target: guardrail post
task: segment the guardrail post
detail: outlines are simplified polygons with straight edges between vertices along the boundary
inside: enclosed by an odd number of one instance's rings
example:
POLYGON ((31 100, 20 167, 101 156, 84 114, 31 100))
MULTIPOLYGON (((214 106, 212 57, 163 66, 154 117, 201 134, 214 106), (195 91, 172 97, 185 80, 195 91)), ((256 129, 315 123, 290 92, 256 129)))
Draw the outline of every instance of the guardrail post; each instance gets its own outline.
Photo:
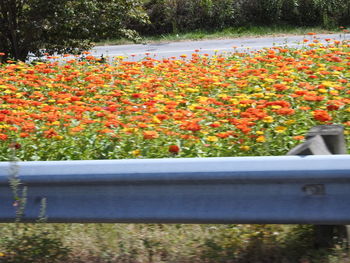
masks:
MULTIPOLYGON (((340 125, 319 125, 310 129, 305 138, 305 142, 295 147, 288 152, 287 155, 318 155, 341 154, 346 154, 347 152, 346 143, 344 135, 344 128, 340 125)), ((339 225, 314 225, 314 231, 315 235, 314 240, 314 246, 317 248, 331 248, 337 241, 346 240, 349 244, 349 234, 347 226, 339 225)))
POLYGON ((347 154, 347 150, 346 143, 344 135, 344 130, 343 126, 339 125, 321 125, 311 128, 306 137, 307 140, 313 138, 318 135, 322 137, 323 140, 331 154, 347 154))

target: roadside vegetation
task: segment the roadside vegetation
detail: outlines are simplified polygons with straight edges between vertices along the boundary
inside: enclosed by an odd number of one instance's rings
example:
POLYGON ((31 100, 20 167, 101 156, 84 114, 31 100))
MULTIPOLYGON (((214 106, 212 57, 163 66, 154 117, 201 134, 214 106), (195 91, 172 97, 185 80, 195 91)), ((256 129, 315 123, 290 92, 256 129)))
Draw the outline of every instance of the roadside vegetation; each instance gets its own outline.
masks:
MULTIPOLYGON (((322 44, 314 33, 347 32, 350 24, 350 0, 270 0, 266 1, 200 0, 85 1, 81 0, 48 1, 40 0, 4 0, 0 5, 0 161, 10 161, 135 158, 196 157, 283 155, 294 146, 302 142, 305 134, 312 126, 320 124, 339 124, 344 126, 349 147, 350 136, 350 43, 328 39, 322 44), (95 42, 125 38, 134 41, 172 40, 256 36, 268 34, 305 34, 304 47, 300 49, 275 47, 246 54, 237 52, 233 46, 231 54, 213 56, 199 55, 195 50, 190 58, 156 60, 146 56, 143 61, 129 62, 119 57, 108 63, 85 52, 95 42), (24 63, 29 53, 44 57, 42 61, 24 63), (68 53, 82 53, 83 57, 73 58, 62 54, 68 53), (54 62, 54 56, 58 56, 63 62, 54 62)), ((315 234, 311 226, 258 225, 62 224, 16 224, 0 224, 0 262, 12 263, 81 262, 103 263, 112 262, 209 262, 246 263, 342 263, 350 261, 345 241, 340 239, 332 249, 317 249, 314 245, 315 234)))
POLYGON ((308 32, 324 33, 341 31, 345 27, 350 25, 350 2, 341 0, 269 0, 265 1, 253 0, 240 1, 228 0, 196 0, 192 1, 184 0, 144 0, 143 5, 149 17, 150 23, 133 27, 141 34, 145 42, 150 41, 161 41, 192 40, 208 38, 214 38, 290 34, 298 34, 302 35, 308 32))
POLYGON ((12 143, 17 143, 16 156, 21 160, 58 160, 187 157, 253 156, 266 155, 283 155, 302 140, 306 132, 312 127, 319 124, 339 124, 345 126, 345 132, 348 139, 350 126, 349 61, 349 43, 327 39, 322 44, 312 32, 304 42, 304 48, 298 49, 275 47, 252 53, 238 53, 233 46, 231 55, 210 57, 194 52, 189 58, 157 60, 149 57, 137 62, 124 61, 119 56, 109 64, 87 54, 84 60, 67 58, 65 63, 52 61, 29 64, 21 62, 9 62, 0 66, 0 98, 2 105, 0 112, 0 161, 9 161, 12 143))
POLYGON ((120 224, 46 224, 36 225, 28 224, 24 225, 18 224, 16 236, 10 233, 8 225, 0 225, 2 234, 0 246, 0 262, 13 263, 30 263, 34 262, 45 263, 83 263, 87 262, 96 263, 161 263, 165 262, 182 263, 214 263, 218 262, 231 263, 349 263, 347 251, 339 244, 333 249, 316 250, 313 246, 313 232, 311 226, 252 225, 200 225, 120 224))
MULTIPOLYGON (((248 54, 238 53, 233 49, 231 55, 210 57, 195 53, 189 58, 156 60, 148 57, 138 62, 130 62, 117 58, 110 64, 87 54, 84 59, 67 58, 65 63, 48 61, 29 64, 11 61, 0 65, 0 98, 2 105, 0 112, 0 157, 2 161, 10 161, 13 154, 20 160, 48 160, 184 157, 283 155, 292 147, 301 142, 306 132, 313 126, 319 124, 340 124, 344 126, 346 138, 349 142, 350 114, 349 71, 350 43, 330 40, 321 44, 314 34, 309 34, 302 49, 275 47, 248 54)), ((0 239, 0 262, 180 262, 289 263, 299 262, 330 263, 347 262, 348 254, 341 239, 333 249, 316 249, 314 245, 315 234, 311 226, 247 225, 177 225, 92 224, 35 225, 17 223, 0 225, 2 235, 0 239)))
POLYGON ((90 48, 96 43, 109 43, 114 44, 134 42, 139 43, 150 41, 168 41, 188 39, 195 39, 286 34, 303 34, 307 32, 335 32, 346 30, 350 23, 350 0, 239 0, 136 0, 132 1, 124 0, 90 0, 86 1, 80 0, 47 1, 43 0, 3 0, 0 5, 0 51, 6 54, 1 60, 12 59, 25 61, 29 54, 33 54, 39 57, 46 53, 51 54, 80 53, 90 48))
POLYGON ((140 0, 135 0, 131 1, 125 0, 56 0, 52 1, 38 0, 1 0, 0 5, 0 52, 5 53, 0 59, 5 62, 8 59, 12 59, 25 61, 30 53, 39 57, 45 54, 50 54, 79 53, 92 47, 92 42, 109 37, 117 38, 124 37, 137 40, 138 34, 128 26, 136 22, 140 25, 148 21, 147 16, 143 10, 140 0))
POLYGON ((143 35, 136 41, 125 38, 114 38, 101 40, 93 44, 98 46, 105 45, 117 45, 132 44, 136 43, 141 44, 160 43, 165 42, 188 41, 219 39, 239 38, 262 37, 272 37, 298 35, 307 36, 311 32, 318 34, 343 34, 349 30, 342 27, 330 29, 326 29, 322 27, 303 27, 287 25, 266 25, 264 26, 245 26, 229 27, 222 29, 216 29, 212 30, 206 29, 199 29, 187 32, 170 33, 166 33, 158 35, 143 35))

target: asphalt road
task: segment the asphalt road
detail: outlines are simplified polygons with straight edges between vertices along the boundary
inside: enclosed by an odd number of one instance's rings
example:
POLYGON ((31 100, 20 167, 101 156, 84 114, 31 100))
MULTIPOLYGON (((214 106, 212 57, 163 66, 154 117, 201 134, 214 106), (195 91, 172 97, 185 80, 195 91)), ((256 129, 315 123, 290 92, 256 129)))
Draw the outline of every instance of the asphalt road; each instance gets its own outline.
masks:
POLYGON ((142 59, 148 56, 158 59, 183 56, 184 55, 190 56, 196 49, 199 54, 206 54, 213 55, 218 53, 241 52, 247 52, 275 46, 301 47, 302 46, 311 43, 315 40, 326 43, 326 39, 345 40, 350 40, 350 34, 343 34, 321 34, 317 35, 295 36, 271 37, 247 38, 224 39, 216 40, 190 41, 173 42, 165 43, 143 44, 104 46, 97 46, 91 50, 92 55, 99 57, 102 56, 106 57, 107 56, 112 57, 121 56, 126 57, 125 60, 131 60, 133 61, 142 59), (303 42, 304 38, 308 40, 308 42, 303 42))

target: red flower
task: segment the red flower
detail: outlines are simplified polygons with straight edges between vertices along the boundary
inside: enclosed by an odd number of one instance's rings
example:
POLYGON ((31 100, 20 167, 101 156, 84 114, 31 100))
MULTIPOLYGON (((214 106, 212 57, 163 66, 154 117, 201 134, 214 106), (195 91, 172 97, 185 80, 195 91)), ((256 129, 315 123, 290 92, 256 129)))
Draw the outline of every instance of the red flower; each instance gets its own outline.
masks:
POLYGON ((327 102, 328 106, 327 104, 327 109, 330 111, 337 110, 341 107, 344 106, 344 103, 338 100, 330 100, 327 102))
POLYGON ((174 154, 178 154, 180 150, 180 148, 176 145, 170 145, 168 149, 169 152, 174 154))
POLYGON ((8 146, 10 146, 10 148, 16 149, 20 149, 21 148, 21 144, 14 142, 16 143, 12 143, 8 146))

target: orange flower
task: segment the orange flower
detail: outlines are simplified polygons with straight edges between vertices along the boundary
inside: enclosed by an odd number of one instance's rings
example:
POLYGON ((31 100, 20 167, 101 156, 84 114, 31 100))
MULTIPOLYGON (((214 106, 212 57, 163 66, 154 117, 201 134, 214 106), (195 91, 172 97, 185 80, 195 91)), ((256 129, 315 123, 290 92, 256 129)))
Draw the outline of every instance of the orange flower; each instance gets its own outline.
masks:
POLYGON ((293 139, 296 140, 303 140, 304 138, 304 136, 294 136, 293 139))
POLYGON ((6 134, 0 133, 0 140, 4 141, 8 139, 8 136, 6 134))
POLYGON ((201 130, 201 126, 196 122, 186 122, 179 128, 186 130, 193 131, 193 132, 201 130))
POLYGON ((275 113, 282 115, 288 116, 289 115, 293 115, 295 112, 295 110, 290 108, 282 108, 274 111, 277 112, 275 113))
POLYGON ((143 138, 146 139, 154 139, 159 137, 159 134, 155 131, 144 131, 143 134, 143 138))
POLYGON ((69 130, 73 133, 79 132, 84 130, 84 128, 80 126, 76 126, 78 127, 74 127, 69 130))
POLYGON ((262 136, 258 136, 256 139, 257 142, 266 142, 266 140, 265 136, 261 135, 262 136))
POLYGON ((51 129, 44 131, 44 137, 47 138, 51 138, 58 135, 58 134, 55 130, 51 128, 51 129))
POLYGON ((21 138, 29 137, 30 136, 29 133, 23 132, 21 132, 20 135, 21 138))
POLYGON ((276 90, 280 91, 284 91, 285 90, 289 88, 285 85, 283 84, 274 84, 273 86, 276 90))
POLYGON ((327 111, 323 110, 315 110, 313 113, 313 115, 314 119, 319 121, 324 122, 332 120, 332 118, 328 113, 327 111))

